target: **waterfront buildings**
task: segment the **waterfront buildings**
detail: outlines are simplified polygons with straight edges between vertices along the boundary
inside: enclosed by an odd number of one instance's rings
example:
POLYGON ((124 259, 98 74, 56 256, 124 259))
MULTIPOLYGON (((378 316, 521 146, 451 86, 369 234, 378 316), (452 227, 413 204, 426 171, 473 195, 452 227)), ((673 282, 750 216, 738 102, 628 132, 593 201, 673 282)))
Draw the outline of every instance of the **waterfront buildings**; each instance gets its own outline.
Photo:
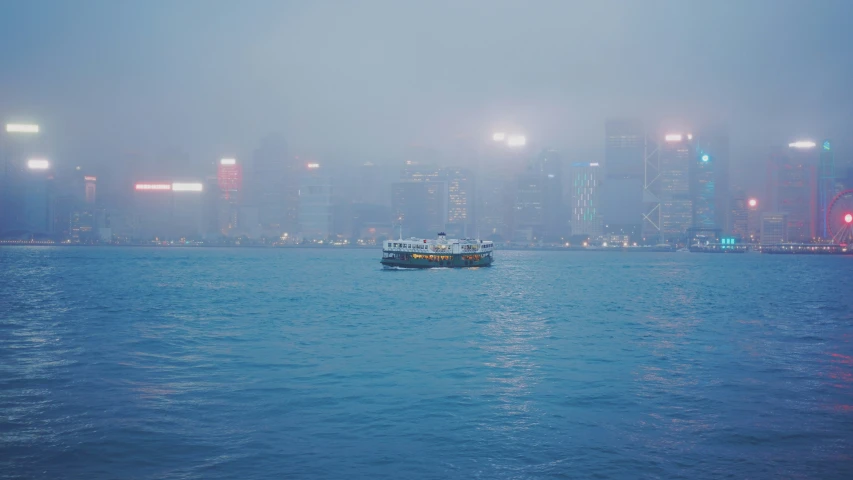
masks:
POLYGON ((764 245, 770 245, 784 243, 789 241, 789 225, 788 214, 779 212, 766 212, 761 214, 760 237, 760 243, 764 245))

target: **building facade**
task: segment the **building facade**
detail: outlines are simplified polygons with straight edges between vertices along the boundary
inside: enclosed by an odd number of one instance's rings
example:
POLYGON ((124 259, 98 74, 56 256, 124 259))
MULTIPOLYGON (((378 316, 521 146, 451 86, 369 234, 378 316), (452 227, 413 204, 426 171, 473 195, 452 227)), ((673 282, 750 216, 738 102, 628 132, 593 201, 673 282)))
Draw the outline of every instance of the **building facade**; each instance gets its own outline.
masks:
POLYGON ((602 169, 599 163, 584 162, 571 164, 571 227, 572 235, 586 235, 592 238, 600 236, 602 232, 599 210, 599 193, 602 169))
POLYGON ((634 119, 612 119, 605 122, 605 159, 604 166, 605 174, 601 184, 601 212, 604 233, 626 235, 633 239, 641 237, 644 208, 644 164, 646 151, 644 127, 641 121, 634 119))

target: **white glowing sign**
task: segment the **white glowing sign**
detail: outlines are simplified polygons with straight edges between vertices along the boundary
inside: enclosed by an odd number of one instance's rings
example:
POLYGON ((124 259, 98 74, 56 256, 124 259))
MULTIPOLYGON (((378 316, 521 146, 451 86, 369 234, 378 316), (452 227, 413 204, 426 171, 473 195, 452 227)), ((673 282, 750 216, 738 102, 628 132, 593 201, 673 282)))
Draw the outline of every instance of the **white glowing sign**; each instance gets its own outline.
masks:
POLYGON ((223 165, 235 165, 236 163, 236 159, 232 158, 224 158, 220 160, 220 164, 223 165))
POLYGON ((507 145, 511 147, 520 147, 526 145, 526 137, 523 135, 510 135, 507 139, 507 145))
POLYGON ((320 167, 319 163, 309 163, 308 165, 307 163, 307 168, 312 169, 317 169, 320 167))
POLYGON ((812 141, 796 141, 798 142, 789 143, 789 147, 792 148, 798 148, 802 149, 813 148, 816 146, 816 143, 812 141))
POLYGON ((39 133, 39 126, 34 124, 6 124, 6 132, 11 133, 39 133))
POLYGON ((168 184, 158 184, 137 183, 135 186, 135 190, 142 191, 167 191, 172 189, 172 185, 168 184))
POLYGON ((497 132, 499 133, 494 133, 492 137, 493 141, 500 142, 504 141, 506 138, 506 134, 501 132, 497 132))
POLYGON ((590 167, 598 167, 599 165, 599 163, 598 162, 594 162, 589 164, 590 167))
POLYGON ((28 168, 34 170, 45 170, 49 168, 49 161, 42 159, 31 159, 33 160, 28 160, 27 165, 28 168))
POLYGON ((203 191, 203 184, 199 183, 173 183, 171 186, 172 191, 182 191, 199 192, 203 191))
POLYGON ((665 136, 665 141, 668 142, 681 142, 683 138, 681 134, 668 134, 666 135, 665 136))
POLYGON ((84 180, 88 182, 94 182, 98 179, 94 176, 84 176, 84 180))

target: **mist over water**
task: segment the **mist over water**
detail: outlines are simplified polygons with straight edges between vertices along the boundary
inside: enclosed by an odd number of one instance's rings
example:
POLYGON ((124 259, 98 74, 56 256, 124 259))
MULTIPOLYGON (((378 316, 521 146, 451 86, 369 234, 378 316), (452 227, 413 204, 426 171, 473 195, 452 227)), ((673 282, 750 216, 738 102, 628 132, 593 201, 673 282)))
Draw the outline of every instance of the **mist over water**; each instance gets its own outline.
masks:
POLYGON ((851 435, 853 428, 853 310, 847 280, 853 272, 852 258, 810 256, 583 253, 501 251, 493 268, 476 270, 382 271, 376 251, 297 249, 6 248, 0 249, 0 455, 0 475, 9 478, 224 478, 278 475, 305 478, 539 478, 543 477, 682 478, 849 478, 853 470, 851 435))

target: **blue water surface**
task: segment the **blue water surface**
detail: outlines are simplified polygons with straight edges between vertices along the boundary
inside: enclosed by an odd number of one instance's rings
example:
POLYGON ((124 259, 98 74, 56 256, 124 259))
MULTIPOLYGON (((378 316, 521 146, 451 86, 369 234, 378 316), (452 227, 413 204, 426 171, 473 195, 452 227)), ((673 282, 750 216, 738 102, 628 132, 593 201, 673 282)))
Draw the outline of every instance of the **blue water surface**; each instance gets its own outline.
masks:
POLYGON ((283 249, 0 247, 0 478, 500 478, 853 478, 853 257, 499 251, 493 268, 464 270, 386 271, 379 266, 379 250, 283 249))

